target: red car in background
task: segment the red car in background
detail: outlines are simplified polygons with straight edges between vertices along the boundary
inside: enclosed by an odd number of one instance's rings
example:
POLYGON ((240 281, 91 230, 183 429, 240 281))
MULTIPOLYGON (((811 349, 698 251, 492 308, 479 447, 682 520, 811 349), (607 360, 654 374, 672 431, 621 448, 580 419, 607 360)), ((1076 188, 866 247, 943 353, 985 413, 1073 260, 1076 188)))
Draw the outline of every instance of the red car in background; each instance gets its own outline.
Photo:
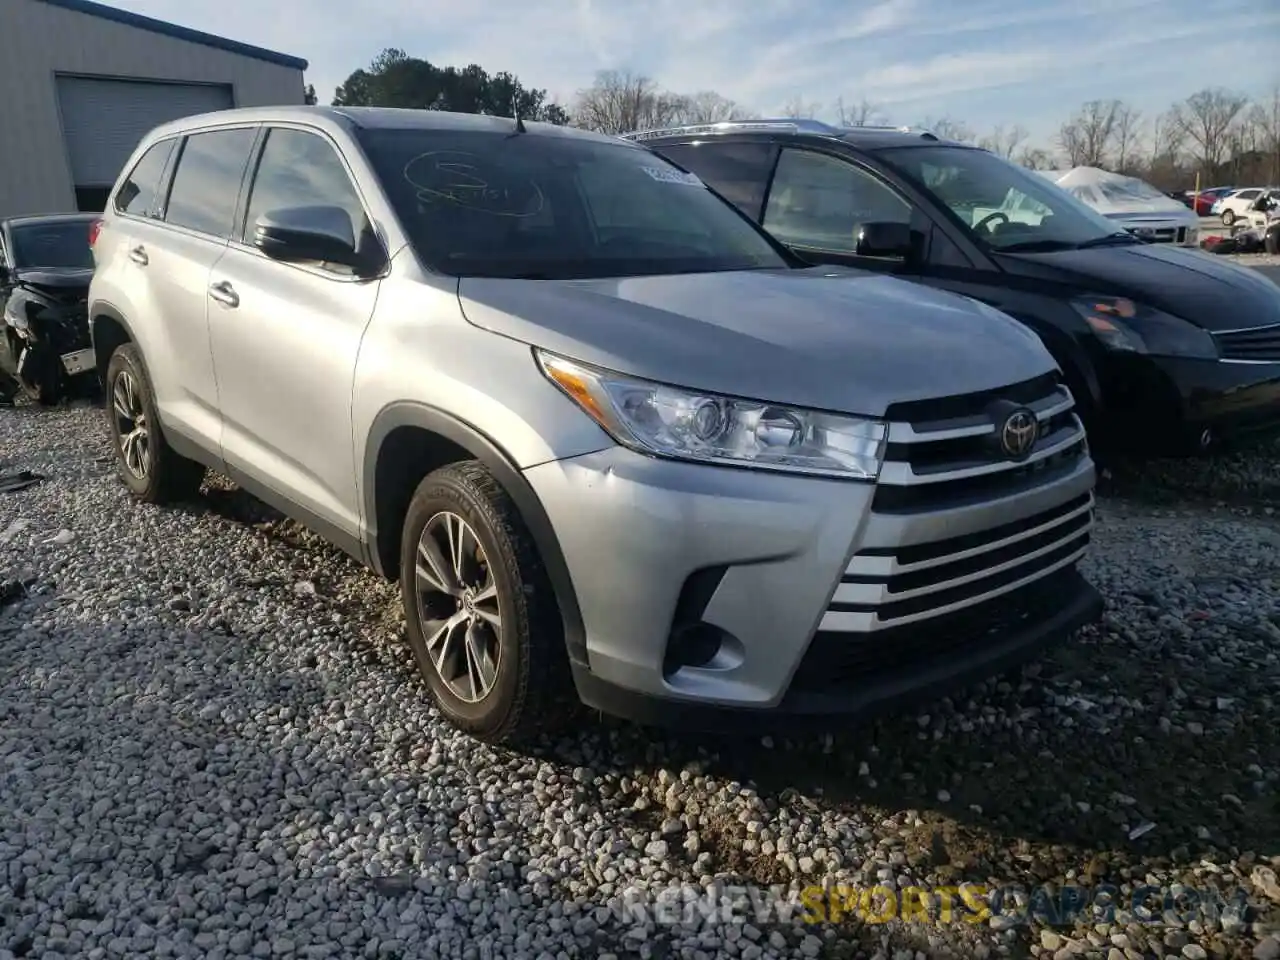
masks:
POLYGON ((1202 190, 1197 196, 1194 191, 1187 191, 1185 195, 1187 205, 1192 207, 1198 216, 1207 217, 1211 215, 1211 208, 1215 201, 1235 188, 1229 187, 1215 187, 1202 190))

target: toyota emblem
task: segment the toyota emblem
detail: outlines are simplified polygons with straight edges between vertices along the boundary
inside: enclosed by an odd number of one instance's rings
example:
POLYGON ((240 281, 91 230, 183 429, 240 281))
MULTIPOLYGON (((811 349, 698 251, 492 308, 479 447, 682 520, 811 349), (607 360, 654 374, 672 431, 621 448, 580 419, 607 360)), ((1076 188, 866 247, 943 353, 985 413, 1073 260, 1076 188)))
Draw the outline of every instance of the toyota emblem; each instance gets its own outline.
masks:
POLYGON ((1014 459, 1021 459, 1027 456, 1035 446, 1039 433, 1039 424, 1034 412, 1023 408, 1014 411, 1005 418, 999 430, 1000 445, 1006 455, 1014 459))
POLYGON ((1016 410, 1006 417, 1000 429, 1000 447, 1006 456, 1019 460, 1031 452, 1039 437, 1039 422, 1033 412, 1025 410, 1016 410))

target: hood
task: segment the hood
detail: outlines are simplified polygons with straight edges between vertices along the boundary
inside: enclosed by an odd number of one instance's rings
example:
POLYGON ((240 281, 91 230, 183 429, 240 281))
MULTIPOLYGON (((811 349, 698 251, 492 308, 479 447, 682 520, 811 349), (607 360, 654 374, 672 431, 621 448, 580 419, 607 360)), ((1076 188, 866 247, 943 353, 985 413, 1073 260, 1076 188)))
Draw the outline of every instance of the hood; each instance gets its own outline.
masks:
POLYGON ((63 268, 36 267, 15 269, 14 279, 22 285, 59 294, 65 294, 81 291, 87 292, 94 273, 93 268, 63 268))
POLYGON ((1200 218, 1192 209, 1180 206, 1180 209, 1169 209, 1157 211, 1129 211, 1109 212, 1102 214, 1108 219, 1122 224, 1127 227, 1132 226, 1162 226, 1199 227, 1200 218))
POLYGON ((1254 270, 1198 250, 1165 244, 1137 244, 1130 246, 1110 247, 1031 254, 1002 254, 995 257, 1003 269, 1020 276, 1065 285, 1064 295, 1107 294, 1135 299, 1212 331, 1280 323, 1280 286, 1254 270))
POLYGON ((836 267, 563 281, 463 278, 458 289, 463 311, 473 325, 588 363, 671 385, 813 408, 880 417, 891 403, 987 390, 1036 377, 1056 368, 1037 336, 1005 315, 967 298, 888 277, 836 267))

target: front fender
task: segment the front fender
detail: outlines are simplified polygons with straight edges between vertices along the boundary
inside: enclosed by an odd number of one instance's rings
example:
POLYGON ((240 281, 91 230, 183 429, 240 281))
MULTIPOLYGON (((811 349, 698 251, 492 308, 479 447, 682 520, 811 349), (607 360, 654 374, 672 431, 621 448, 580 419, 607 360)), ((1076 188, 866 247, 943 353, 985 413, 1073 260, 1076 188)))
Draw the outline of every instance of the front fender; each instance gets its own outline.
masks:
POLYGON ((435 407, 412 401, 398 401, 385 406, 375 418, 367 438, 362 467, 363 513, 366 520, 367 552, 375 569, 383 575, 379 544, 376 476, 379 458, 384 444, 395 430, 406 427, 415 428, 441 438, 464 450, 487 467, 514 502, 528 528, 550 580, 562 618, 566 641, 571 658, 586 662, 585 632, 573 584, 557 535, 541 502, 509 453, 475 426, 452 414, 435 407))

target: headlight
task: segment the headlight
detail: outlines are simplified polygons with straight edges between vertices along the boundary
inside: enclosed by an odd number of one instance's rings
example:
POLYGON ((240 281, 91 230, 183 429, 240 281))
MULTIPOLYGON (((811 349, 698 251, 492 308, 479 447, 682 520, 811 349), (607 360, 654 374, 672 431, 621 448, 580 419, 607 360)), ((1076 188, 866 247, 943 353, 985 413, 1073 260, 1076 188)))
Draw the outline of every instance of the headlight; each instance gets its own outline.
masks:
POLYGON ((883 459, 887 431, 884 422, 836 415, 757 401, 693 391, 631 377, 535 351, 543 373, 620 444, 647 454, 728 466, 746 467, 859 480, 875 480, 883 459))
POLYGON ((1085 297, 1072 301, 1072 305, 1103 344, 1111 350, 1161 356, 1218 359, 1219 354, 1213 338, 1207 331, 1181 319, 1123 298, 1109 297, 1085 297))
POLYGON ((26 306, 27 300, 18 296, 11 296, 6 302, 3 313, 4 321, 16 331, 26 331, 28 324, 26 306))

